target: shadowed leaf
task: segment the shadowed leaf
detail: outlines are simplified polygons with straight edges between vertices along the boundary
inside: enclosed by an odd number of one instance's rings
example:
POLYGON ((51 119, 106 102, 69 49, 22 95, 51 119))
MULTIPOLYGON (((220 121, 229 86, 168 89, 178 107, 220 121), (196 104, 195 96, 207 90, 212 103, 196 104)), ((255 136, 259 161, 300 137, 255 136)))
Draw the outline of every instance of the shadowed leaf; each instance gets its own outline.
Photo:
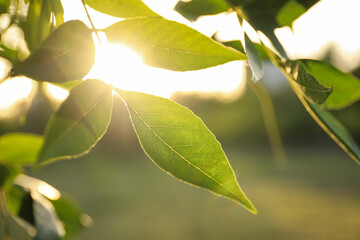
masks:
POLYGON ((301 60, 305 67, 307 71, 313 75, 320 83, 327 87, 332 87, 333 91, 325 102, 324 104, 326 108, 333 109, 340 109, 348 106, 354 103, 360 99, 360 80, 351 74, 343 72, 327 63, 314 60, 301 60))
POLYGON ((256 214, 256 210, 252 204, 245 195, 238 184, 233 171, 219 143, 214 136, 199 118, 188 109, 170 100, 150 95, 139 93, 120 90, 116 90, 126 103, 134 127, 142 147, 148 156, 162 169, 172 175, 188 183, 205 188, 217 194, 234 200, 239 203, 251 212, 256 214))
POLYGON ((63 82, 76 80, 80 79, 86 75, 94 63, 95 53, 94 44, 92 38, 92 32, 83 22, 77 20, 64 23, 51 34, 35 51, 29 58, 15 67, 11 76, 24 75, 38 81, 57 82, 63 82))
POLYGON ((114 42, 118 42, 126 44, 142 54, 145 62, 149 65, 156 67, 179 71, 197 70, 223 64, 230 61, 246 59, 246 55, 226 47, 205 36, 193 29, 177 22, 171 21, 161 18, 143 17, 145 18, 128 19, 114 24, 104 30, 109 41, 114 42))

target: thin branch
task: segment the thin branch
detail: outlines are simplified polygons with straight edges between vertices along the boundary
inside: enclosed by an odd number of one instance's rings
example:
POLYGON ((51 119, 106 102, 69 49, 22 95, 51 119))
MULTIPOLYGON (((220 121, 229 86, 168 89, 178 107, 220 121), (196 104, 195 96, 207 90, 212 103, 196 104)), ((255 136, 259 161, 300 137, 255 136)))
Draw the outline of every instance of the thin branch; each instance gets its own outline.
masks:
POLYGON ((4 239, 7 240, 11 240, 10 230, 9 226, 8 217, 8 210, 7 210, 5 194, 1 189, 0 191, 0 205, 3 225, 4 231, 4 239))
POLYGON ((95 33, 99 41, 101 47, 101 41, 99 36, 98 31, 95 27, 92 21, 89 13, 84 2, 84 0, 81 0, 82 3, 85 11, 87 15, 87 17, 89 20, 93 30, 95 33))

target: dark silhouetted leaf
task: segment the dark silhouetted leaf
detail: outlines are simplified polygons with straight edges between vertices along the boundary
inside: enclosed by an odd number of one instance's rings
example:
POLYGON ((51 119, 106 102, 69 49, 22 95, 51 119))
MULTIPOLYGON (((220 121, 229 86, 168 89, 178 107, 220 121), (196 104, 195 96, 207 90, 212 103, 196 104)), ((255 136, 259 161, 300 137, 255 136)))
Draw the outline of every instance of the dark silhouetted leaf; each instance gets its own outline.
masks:
POLYGON ((287 60, 283 67, 287 75, 288 79, 296 84, 296 87, 300 89, 303 94, 307 99, 315 103, 320 104, 324 103, 327 98, 328 98, 332 91, 331 87, 329 88, 324 86, 319 82, 318 82, 316 78, 307 72, 301 62, 297 61, 291 61, 287 60))
POLYGON ((217 194, 234 200, 253 213, 257 211, 245 195, 238 184, 233 171, 219 143, 214 136, 199 118, 188 109, 170 100, 146 94, 116 90, 126 103, 134 127, 142 147, 148 156, 162 169, 172 175, 188 183, 205 188, 217 194))
POLYGON ((62 104, 59 109, 49 121, 45 135, 44 144, 39 157, 39 163, 43 163, 62 158, 73 158, 81 156, 89 151, 105 133, 110 121, 112 109, 112 89, 104 83, 98 80, 87 80, 72 89, 69 96, 62 104))
POLYGON ((32 134, 20 133, 10 133, 0 137, 0 163, 11 165, 28 165, 34 163, 37 159, 38 155, 43 143, 43 139, 42 136, 32 134))
POLYGON ((294 21, 304 13, 306 12, 306 8, 297 1, 295 0, 290 0, 282 7, 278 13, 277 12, 276 19, 277 21, 280 26, 289 26, 291 29, 292 25, 293 21, 294 21))
POLYGON ((345 73, 327 63, 313 60, 301 60, 305 67, 307 71, 313 75, 320 83, 327 87, 332 87, 333 91, 325 102, 325 107, 332 109, 340 109, 348 106, 352 104, 360 99, 360 80, 351 74, 345 73))
POLYGON ((28 59, 16 66, 11 76, 24 75, 38 81, 61 82, 71 81, 80 79, 88 73, 94 62, 95 52, 94 44, 92 38, 92 31, 88 28, 80 21, 75 20, 64 23, 51 34, 36 50, 28 59))
POLYGON ((125 43, 137 51, 141 53, 146 63, 152 66, 162 68, 178 71, 196 70, 210 67, 236 60, 242 60, 247 59, 245 55, 219 44, 213 40, 203 35, 195 30, 177 22, 171 21, 161 18, 154 18, 149 17, 143 18, 128 19, 117 23, 104 30, 109 41, 125 43))
POLYGON ((94 9, 100 12, 113 16, 123 18, 130 18, 146 16, 159 16, 154 12, 146 5, 140 0, 100 0, 102 1, 96 0, 85 0, 85 3, 94 9))

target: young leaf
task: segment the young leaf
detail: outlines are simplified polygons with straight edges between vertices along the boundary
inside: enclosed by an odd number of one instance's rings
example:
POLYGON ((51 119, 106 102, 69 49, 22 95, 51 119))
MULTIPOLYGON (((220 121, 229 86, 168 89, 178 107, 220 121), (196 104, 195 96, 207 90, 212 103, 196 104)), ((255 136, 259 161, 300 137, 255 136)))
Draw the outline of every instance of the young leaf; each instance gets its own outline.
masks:
POLYGON ((170 100, 146 94, 120 90, 116 90, 126 103, 132 122, 141 145, 146 154, 162 169, 172 175, 188 183, 205 188, 217 194, 234 200, 253 213, 257 213, 255 208, 242 191, 236 180, 234 173, 219 143, 214 136, 199 118, 188 109, 170 100))
POLYGON ((32 134, 22 133, 10 133, 4 135, 0 137, 0 163, 8 165, 27 165, 31 164, 37 160, 38 155, 43 143, 43 139, 42 136, 32 134))
POLYGON ((89 151, 105 133, 110 121, 112 109, 112 89, 104 83, 98 80, 87 80, 71 89, 69 96, 62 104, 53 117, 49 120, 45 136, 44 144, 39 157, 39 163, 46 163, 53 160, 64 158, 73 158, 81 156, 89 151))
POLYGON ((160 16, 154 12, 146 5, 140 0, 87 0, 83 1, 92 8, 98 11, 115 17, 124 18, 130 18, 146 16, 160 16))
POLYGON ((145 17, 143 18, 128 19, 114 24, 104 30, 109 41, 125 43, 141 53, 146 63, 152 66, 162 68, 178 71, 196 70, 210 67, 236 60, 242 60, 246 59, 246 55, 228 48, 203 35, 195 30, 185 25, 172 21, 161 18, 145 17))
POLYGON ((253 79, 255 82, 259 80, 263 77, 264 73, 264 71, 261 57, 254 43, 251 41, 246 33, 244 33, 244 37, 245 41, 244 47, 246 54, 248 57, 248 61, 253 74, 253 79))
POLYGON ((63 82, 76 80, 80 79, 88 73, 94 62, 95 54, 94 44, 92 38, 92 31, 88 28, 80 21, 76 20, 65 23, 58 27, 35 51, 29 58, 15 67, 11 76, 24 75, 38 81, 57 82, 63 82))
POLYGON ((317 104, 322 104, 328 98, 332 91, 331 86, 330 88, 326 87, 319 82, 318 82, 316 78, 307 72, 301 62, 297 61, 292 61, 288 60, 282 67, 283 67, 286 73, 289 80, 296 84, 295 86, 300 89, 304 96, 309 100, 317 104))
POLYGON ((351 74, 343 72, 327 63, 313 60, 301 60, 301 61, 308 72, 312 74, 319 82, 325 86, 333 88, 333 92, 324 103, 325 107, 332 109, 340 109, 348 106, 352 104, 360 99, 360 80, 351 74))
POLYGON ((288 27, 292 28, 292 25, 293 21, 294 21, 304 13, 306 12, 306 8, 298 2, 295 0, 290 0, 283 6, 277 14, 276 17, 276 19, 278 23, 281 27, 286 26, 290 26, 288 27))

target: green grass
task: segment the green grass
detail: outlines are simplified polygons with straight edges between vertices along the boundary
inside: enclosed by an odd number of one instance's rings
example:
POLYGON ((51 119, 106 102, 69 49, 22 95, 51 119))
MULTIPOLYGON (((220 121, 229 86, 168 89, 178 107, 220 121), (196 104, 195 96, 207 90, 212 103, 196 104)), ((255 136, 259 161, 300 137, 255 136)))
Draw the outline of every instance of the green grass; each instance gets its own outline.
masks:
POLYGON ((82 209, 94 219, 94 224, 77 237, 81 240, 102 239, 135 239, 207 240, 268 239, 295 239, 360 240, 360 167, 342 152, 332 149, 288 149, 290 164, 288 170, 278 171, 270 153, 259 146, 259 149, 244 149, 233 147, 224 147, 242 188, 260 212, 257 216, 252 215, 235 202, 216 196, 205 190, 192 187, 173 178, 160 170, 141 152, 130 152, 117 156, 106 152, 103 148, 97 148, 87 156, 79 160, 58 162, 43 169, 37 176, 72 196, 78 202, 82 209))

